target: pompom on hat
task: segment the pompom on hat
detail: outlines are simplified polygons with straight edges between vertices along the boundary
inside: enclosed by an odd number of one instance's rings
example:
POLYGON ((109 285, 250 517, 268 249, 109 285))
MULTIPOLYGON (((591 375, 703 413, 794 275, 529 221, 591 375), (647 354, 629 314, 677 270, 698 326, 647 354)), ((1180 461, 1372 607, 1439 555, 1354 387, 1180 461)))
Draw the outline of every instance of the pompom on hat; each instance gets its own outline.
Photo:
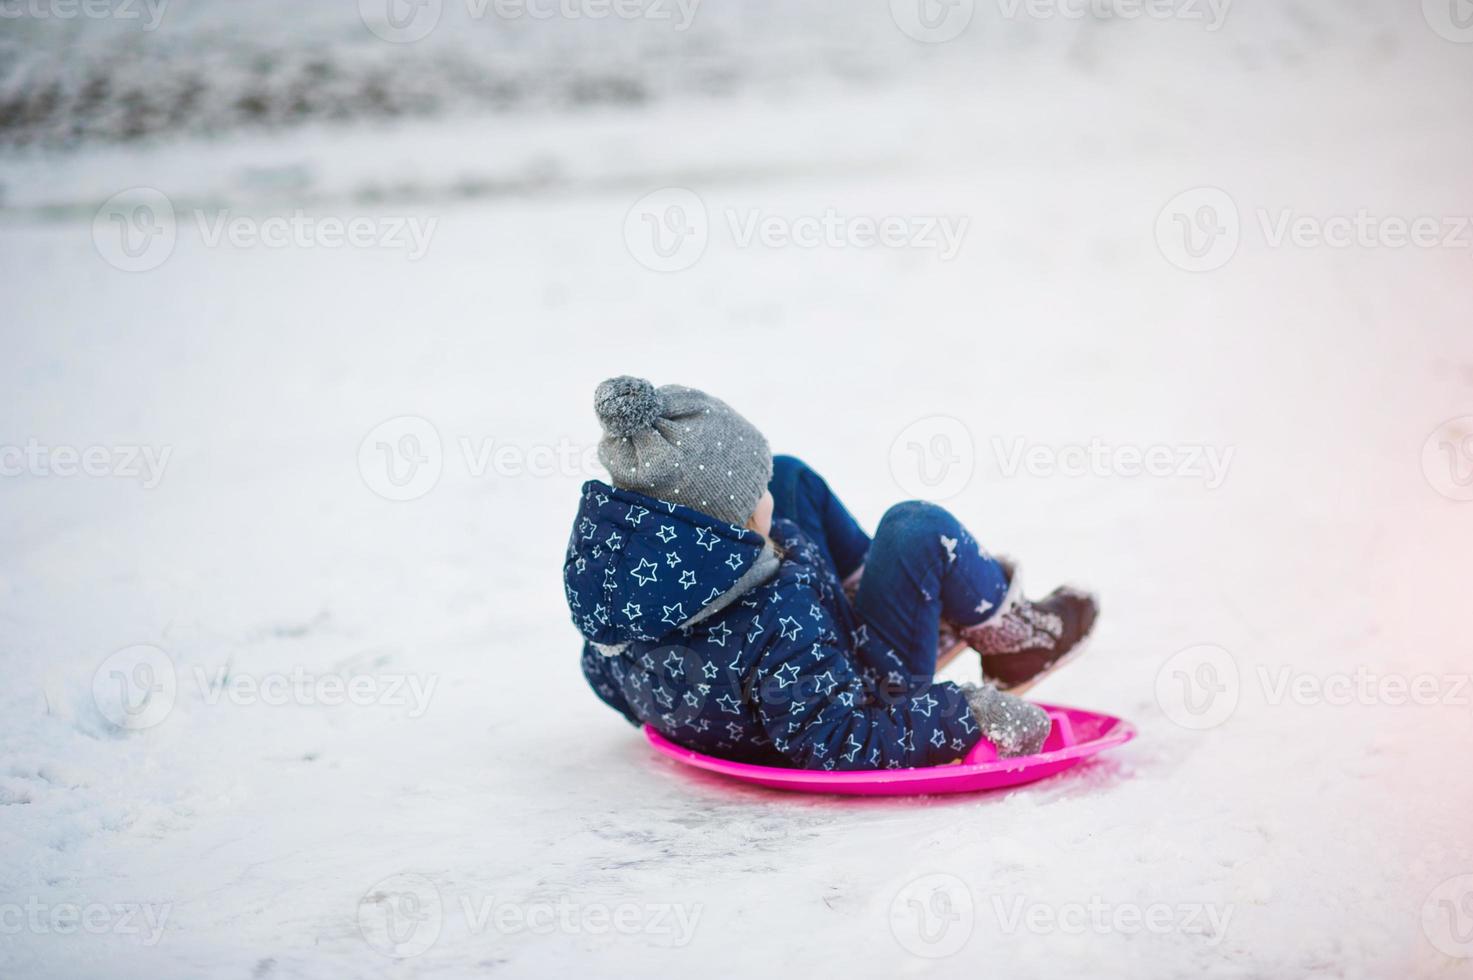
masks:
POLYGON ((596 389, 593 405, 605 432, 598 446, 598 458, 609 471, 613 485, 666 501, 682 504, 731 524, 744 525, 765 491, 772 475, 772 455, 767 441, 757 429, 725 403, 696 389, 675 385, 656 387, 640 377, 620 376, 603 381, 596 389))

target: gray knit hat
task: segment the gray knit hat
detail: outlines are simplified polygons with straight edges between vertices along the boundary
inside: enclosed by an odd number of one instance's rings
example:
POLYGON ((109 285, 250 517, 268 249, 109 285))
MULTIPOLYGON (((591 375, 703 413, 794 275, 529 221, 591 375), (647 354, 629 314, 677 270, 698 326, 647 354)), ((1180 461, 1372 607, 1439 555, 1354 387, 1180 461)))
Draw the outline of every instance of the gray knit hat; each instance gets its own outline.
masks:
POLYGON ((598 446, 598 457, 609 472, 615 486, 687 506, 734 525, 744 525, 767 488, 772 472, 772 456, 767 442, 760 432, 722 401, 692 388, 670 385, 657 389, 644 379, 622 376, 603 381, 595 392, 595 409, 605 433, 598 446))

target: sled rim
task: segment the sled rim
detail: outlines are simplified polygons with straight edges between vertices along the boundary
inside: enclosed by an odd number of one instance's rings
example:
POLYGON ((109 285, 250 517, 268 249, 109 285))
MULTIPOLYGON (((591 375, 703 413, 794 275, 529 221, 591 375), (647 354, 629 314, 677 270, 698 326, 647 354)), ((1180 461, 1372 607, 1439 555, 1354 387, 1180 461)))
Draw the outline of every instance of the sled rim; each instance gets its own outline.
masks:
POLYGON ((1070 707, 1039 703, 1051 716, 1065 739, 1073 725, 1083 721, 1102 726, 1099 735, 1028 756, 936 766, 895 769, 829 771, 762 766, 718 758, 677 745, 648 725, 642 726, 645 737, 658 753, 688 766, 749 783, 813 793, 872 794, 900 791, 913 784, 917 794, 947 792, 947 784, 954 784, 952 791, 975 791, 1029 782, 1055 774, 1091 756, 1131 741, 1138 734, 1134 724, 1117 716, 1070 707))

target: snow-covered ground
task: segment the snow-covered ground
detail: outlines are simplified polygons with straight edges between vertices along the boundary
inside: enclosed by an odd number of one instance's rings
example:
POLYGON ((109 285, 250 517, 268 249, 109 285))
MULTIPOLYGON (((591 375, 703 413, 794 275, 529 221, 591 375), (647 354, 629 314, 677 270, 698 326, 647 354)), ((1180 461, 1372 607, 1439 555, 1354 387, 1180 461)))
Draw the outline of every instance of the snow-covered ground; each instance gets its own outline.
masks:
POLYGON ((1473 663, 1467 610, 1473 491, 1473 198, 1473 48, 1438 35, 1419 11, 1350 3, 1313 15, 1286 4, 1233 10, 1221 30, 1151 21, 1013 23, 1031 43, 982 46, 987 58, 882 56, 890 76, 786 96, 773 89, 621 107, 291 126, 6 153, 0 227, 0 969, 4 977, 737 976, 1473 976, 1473 663), (1099 589, 1106 610, 1091 653, 1034 694, 1132 718, 1138 741, 1052 781, 996 795, 882 801, 803 797, 744 788, 674 768, 584 688, 559 580, 563 547, 593 438, 592 386, 624 371, 715 391, 824 472, 866 522, 930 482, 989 546, 1020 556, 1036 588, 1071 579, 1099 589), (1435 218, 1426 242, 1399 246, 1396 219, 1435 218), (869 220, 902 229, 896 246, 861 247, 869 220), (333 247, 335 226, 357 220, 369 245, 333 247), (1134 475, 1130 449, 1151 450, 1162 475, 1134 475))

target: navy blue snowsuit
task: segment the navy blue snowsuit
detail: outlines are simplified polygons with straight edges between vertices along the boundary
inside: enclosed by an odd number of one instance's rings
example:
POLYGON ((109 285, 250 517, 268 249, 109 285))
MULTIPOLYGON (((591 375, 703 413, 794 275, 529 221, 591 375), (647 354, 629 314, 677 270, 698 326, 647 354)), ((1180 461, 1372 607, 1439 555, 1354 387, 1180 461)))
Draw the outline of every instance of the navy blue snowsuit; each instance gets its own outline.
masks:
POLYGON ((592 481, 585 483, 564 566, 565 591, 573 620, 584 637, 582 671, 597 695, 635 724, 648 723, 671 740, 701 752, 750 763, 818 769, 867 769, 937 765, 962 758, 980 739, 980 730, 958 686, 926 677, 889 685, 854 652, 867 637, 827 555, 790 520, 774 519, 771 536, 782 558, 774 575, 704 618, 691 622, 704 608, 723 599, 758 560, 766 541, 756 532, 716 520, 689 508, 592 481))

